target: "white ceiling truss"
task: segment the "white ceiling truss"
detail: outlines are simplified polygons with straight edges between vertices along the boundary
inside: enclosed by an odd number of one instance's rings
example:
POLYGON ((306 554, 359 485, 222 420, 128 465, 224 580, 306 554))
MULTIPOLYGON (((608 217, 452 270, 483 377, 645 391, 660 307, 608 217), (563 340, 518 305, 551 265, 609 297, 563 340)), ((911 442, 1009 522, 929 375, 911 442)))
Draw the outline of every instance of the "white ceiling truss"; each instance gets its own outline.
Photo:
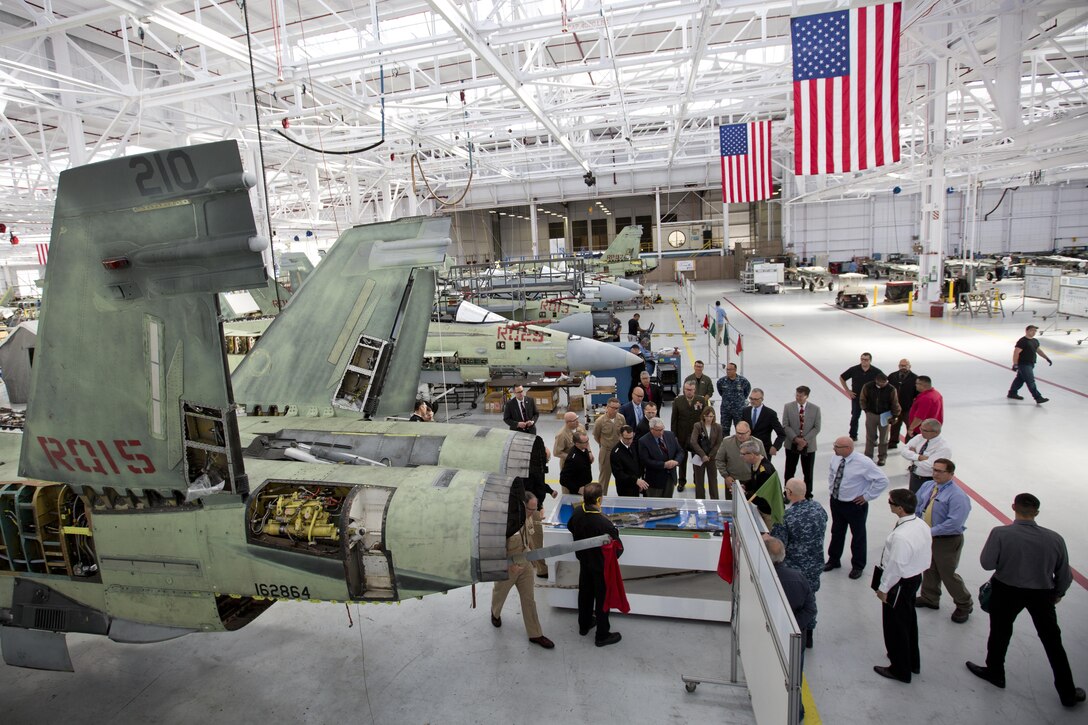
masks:
POLYGON ((239 139, 255 166, 262 152, 271 218, 279 230, 343 227, 355 222, 439 210, 424 190, 420 174, 457 209, 482 209, 719 186, 718 125, 773 118, 776 174, 784 181, 783 200, 794 203, 864 193, 896 183, 909 191, 925 178, 926 163, 941 154, 949 184, 1004 183, 1024 177, 1050 184, 1088 178, 1088 5, 1082 0, 904 0, 900 77, 902 161, 891 168, 827 177, 793 178, 790 16, 847 8, 847 2, 717 0, 293 0, 0 0, 0 219, 30 238, 47 233, 57 175, 66 167, 136 152, 229 138, 239 139), (937 149, 930 128, 932 103, 944 104, 945 144, 937 149), (591 189, 582 181, 587 169, 598 181, 591 189), (418 159, 414 192, 412 154, 418 159))

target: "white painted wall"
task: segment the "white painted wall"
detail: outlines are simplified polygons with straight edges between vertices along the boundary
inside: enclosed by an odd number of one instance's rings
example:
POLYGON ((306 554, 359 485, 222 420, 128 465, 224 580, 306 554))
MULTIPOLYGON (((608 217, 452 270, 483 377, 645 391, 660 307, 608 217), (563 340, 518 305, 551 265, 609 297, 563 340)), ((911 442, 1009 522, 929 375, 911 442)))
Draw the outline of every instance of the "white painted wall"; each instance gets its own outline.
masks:
MULTIPOLYGON (((831 261, 845 261, 857 256, 896 253, 910 254, 912 243, 920 233, 920 194, 894 194, 890 192, 868 198, 788 205, 783 213, 790 215, 791 238, 784 241, 802 258, 826 253, 831 261)), ((985 188, 979 192, 975 212, 977 220, 977 253, 985 255, 1002 252, 1041 252, 1069 246, 1088 246, 1088 187, 1082 183, 1057 186, 1024 186, 1009 191, 1001 201, 1003 188, 985 188)), ((960 253, 964 244, 964 194, 958 191, 947 196, 944 218, 948 254, 960 253)))

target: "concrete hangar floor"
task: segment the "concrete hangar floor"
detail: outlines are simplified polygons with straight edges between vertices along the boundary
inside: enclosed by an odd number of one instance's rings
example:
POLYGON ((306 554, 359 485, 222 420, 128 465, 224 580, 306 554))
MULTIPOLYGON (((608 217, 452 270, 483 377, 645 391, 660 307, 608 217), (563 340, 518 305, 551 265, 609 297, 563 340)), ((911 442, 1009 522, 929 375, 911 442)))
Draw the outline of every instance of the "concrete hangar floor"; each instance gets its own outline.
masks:
MULTIPOLYGON (((679 675, 726 676, 729 627, 686 620, 615 615, 612 627, 625 635, 620 645, 600 649, 578 635, 575 612, 548 607, 540 590, 537 599, 544 631, 558 646, 547 652, 526 641, 516 596, 508 599, 500 630, 487 621, 491 585, 480 585, 474 597, 469 589, 395 605, 278 604, 238 633, 191 636, 157 645, 120 645, 99 637, 68 635, 76 674, 47 673, 0 666, 5 723, 163 723, 280 721, 306 723, 630 723, 755 722, 744 691, 705 684, 686 694, 679 675)), ((681 324, 692 333, 706 306, 722 298, 732 326, 743 333, 742 371, 779 412, 797 385, 807 384, 824 415, 816 466, 816 498, 826 507, 831 440, 847 431, 849 401, 837 387, 838 375, 867 350, 887 373, 908 356, 916 372, 930 375, 945 398, 946 429, 959 477, 974 499, 960 572, 973 592, 988 576, 977 563, 988 529, 1006 522, 1014 494, 1032 490, 1043 502, 1039 523, 1064 535, 1077 577, 1057 612, 1077 685, 1088 684, 1088 535, 1083 527, 1073 456, 1084 450, 1082 421, 1088 416, 1088 348, 1063 329, 1087 322, 1059 320, 1061 332, 1046 328, 1040 341, 1056 365, 1040 369, 1040 389, 1051 401, 1042 406, 1006 399, 1012 346, 1030 320, 1045 328, 1054 306, 1029 301, 1026 312, 999 318, 929 318, 927 308, 908 318, 902 305, 843 311, 831 306, 832 294, 794 291, 772 296, 740 294, 736 282, 699 282, 696 316, 667 302, 640 313, 644 324, 656 322, 655 346, 676 345, 682 350, 684 377, 696 358, 708 359, 705 335, 680 337, 681 324)), ((806 652, 806 723, 909 723, 1080 722, 1084 711, 1061 708, 1045 656, 1026 613, 1018 620, 1007 662, 1008 687, 1000 691, 967 672, 963 661, 984 659, 989 618, 977 608, 966 624, 953 624, 947 594, 939 611, 919 610, 923 672, 908 686, 873 674, 872 664, 885 664, 879 604, 864 578, 852 582, 842 568, 825 577, 818 598, 820 612, 814 649, 806 652)), ((894 520, 883 506, 872 506, 868 523, 870 566, 894 520)), ((906 463, 892 454, 886 470, 894 487, 907 485, 906 463)), ((550 445, 560 421, 543 417, 539 429, 550 445)), ((502 425, 498 416, 475 411, 463 419, 502 425)), ((1019 282, 1002 282, 1011 306, 1019 301, 1019 282)), ((677 288, 662 287, 667 300, 677 288)))

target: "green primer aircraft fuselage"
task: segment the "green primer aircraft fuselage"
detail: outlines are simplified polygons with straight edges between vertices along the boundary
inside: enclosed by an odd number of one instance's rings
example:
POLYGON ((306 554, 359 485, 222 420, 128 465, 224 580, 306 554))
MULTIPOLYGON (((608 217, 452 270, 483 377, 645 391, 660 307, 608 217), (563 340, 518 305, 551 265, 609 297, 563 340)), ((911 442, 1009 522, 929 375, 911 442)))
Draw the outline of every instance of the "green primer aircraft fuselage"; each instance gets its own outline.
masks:
POLYGON ((415 219, 347 230, 342 260, 332 266, 339 298, 297 296, 230 380, 228 376, 217 293, 268 285, 248 192, 255 179, 243 172, 236 143, 223 142, 118 159, 62 172, 58 189, 44 302, 18 471, 0 486, 0 646, 9 665, 71 670, 65 632, 101 633, 123 642, 160 641, 192 632, 238 629, 279 599, 389 601, 506 577, 505 537, 524 520, 519 479, 536 449, 532 436, 465 426, 418 425, 413 433, 358 419, 409 407, 422 354, 438 265, 448 239, 448 220, 415 219), (477 470, 448 467, 462 447, 477 470), (391 468, 356 465, 368 458, 415 467, 391 468), (263 415, 238 418, 235 399, 263 415))

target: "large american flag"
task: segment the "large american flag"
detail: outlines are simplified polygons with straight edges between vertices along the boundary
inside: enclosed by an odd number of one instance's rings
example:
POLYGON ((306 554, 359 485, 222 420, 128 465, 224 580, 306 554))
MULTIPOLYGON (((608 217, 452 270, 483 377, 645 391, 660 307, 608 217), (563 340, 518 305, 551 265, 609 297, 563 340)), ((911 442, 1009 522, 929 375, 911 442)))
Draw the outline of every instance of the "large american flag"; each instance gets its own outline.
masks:
POLYGON ((886 4, 800 17, 792 19, 795 173, 801 175, 850 172, 889 164, 900 160, 898 90, 901 2, 886 4))
POLYGON ((770 198, 772 188, 771 165, 771 120, 750 123, 720 126, 720 144, 723 198, 724 203, 743 203, 770 198))
POLYGON ((35 245, 38 259, 38 264, 43 266, 46 265, 48 257, 49 243, 38 243, 35 245))

